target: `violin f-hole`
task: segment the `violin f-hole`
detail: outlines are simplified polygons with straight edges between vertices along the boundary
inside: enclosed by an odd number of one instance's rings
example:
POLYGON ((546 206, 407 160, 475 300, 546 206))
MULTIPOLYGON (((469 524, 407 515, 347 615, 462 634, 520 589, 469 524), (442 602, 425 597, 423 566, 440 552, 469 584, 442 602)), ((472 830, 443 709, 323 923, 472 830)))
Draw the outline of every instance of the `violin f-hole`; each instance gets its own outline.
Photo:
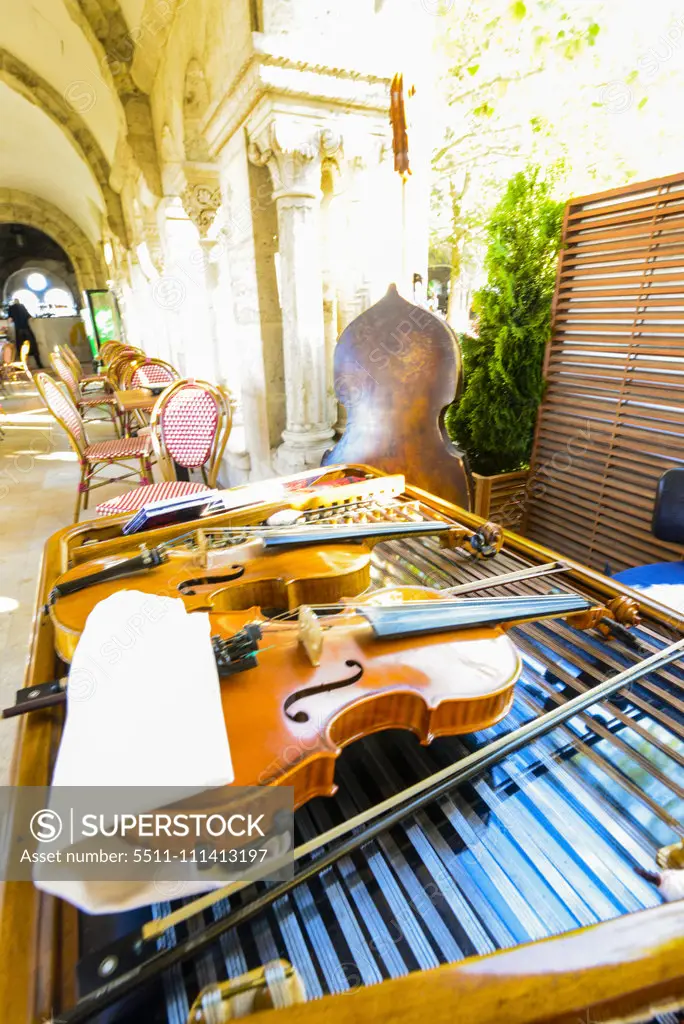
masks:
POLYGON ((364 671, 363 666, 356 660, 350 659, 345 661, 345 666, 356 670, 349 678, 321 684, 295 691, 284 702, 283 709, 287 718, 294 722, 301 724, 308 722, 310 716, 304 711, 291 712, 292 706, 299 701, 305 698, 319 694, 333 691, 356 683, 362 678, 364 671))
POLYGON ((245 566, 237 564, 229 567, 223 572, 185 580, 178 584, 177 590, 184 596, 192 596, 198 594, 198 588, 215 587, 238 579, 245 573, 245 566))

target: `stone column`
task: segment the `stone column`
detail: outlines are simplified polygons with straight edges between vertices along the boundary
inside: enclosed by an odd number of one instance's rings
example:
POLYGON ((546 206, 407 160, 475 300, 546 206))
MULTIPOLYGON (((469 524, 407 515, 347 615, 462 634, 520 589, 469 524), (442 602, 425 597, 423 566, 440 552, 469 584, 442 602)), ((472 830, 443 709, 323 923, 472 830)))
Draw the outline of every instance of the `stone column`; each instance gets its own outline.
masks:
POLYGON ((286 393, 286 427, 274 460, 277 473, 288 474, 319 465, 324 452, 331 446, 334 433, 330 414, 324 324, 320 221, 322 160, 339 150, 339 139, 333 132, 309 121, 276 115, 250 142, 249 155, 252 162, 268 165, 273 181, 278 220, 280 297, 283 322, 283 343, 286 393))
POLYGON ((204 288, 206 299, 206 317, 209 328, 209 336, 203 340, 205 373, 209 381, 217 381, 219 376, 219 364, 218 349, 220 342, 217 326, 214 296, 217 285, 217 251, 219 244, 214 228, 216 217, 221 205, 218 171, 203 165, 199 167, 187 162, 184 167, 186 186, 181 197, 184 209, 198 232, 198 248, 189 255, 198 288, 204 288), (205 352, 207 347, 211 349, 210 353, 205 352))

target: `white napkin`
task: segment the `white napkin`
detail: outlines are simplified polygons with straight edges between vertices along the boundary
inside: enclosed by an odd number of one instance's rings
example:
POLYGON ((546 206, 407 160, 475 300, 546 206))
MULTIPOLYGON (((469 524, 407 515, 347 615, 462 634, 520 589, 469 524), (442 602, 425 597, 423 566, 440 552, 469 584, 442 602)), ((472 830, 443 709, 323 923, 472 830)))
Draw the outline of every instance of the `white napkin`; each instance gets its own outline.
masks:
POLYGON ((123 589, 102 601, 91 611, 74 655, 67 688, 67 716, 52 782, 53 786, 157 786, 205 789, 230 783, 234 777, 221 704, 218 674, 210 640, 210 626, 208 613, 188 614, 182 600, 123 589))
MULTIPOLYGON (((90 613, 73 659, 67 687, 67 716, 53 777, 53 787, 74 786, 177 788, 182 796, 232 783, 234 776, 222 707, 217 669, 210 641, 210 626, 207 613, 187 613, 183 601, 124 589, 101 602, 90 613)), ((92 914, 130 909, 168 898, 174 886, 172 864, 168 875, 150 883, 52 882, 41 880, 39 867, 34 876, 37 887, 66 899, 92 914)), ((214 887, 208 876, 206 882, 194 888, 183 886, 183 895, 214 887)), ((142 792, 140 806, 127 808, 131 813, 156 810, 143 805, 142 792)))

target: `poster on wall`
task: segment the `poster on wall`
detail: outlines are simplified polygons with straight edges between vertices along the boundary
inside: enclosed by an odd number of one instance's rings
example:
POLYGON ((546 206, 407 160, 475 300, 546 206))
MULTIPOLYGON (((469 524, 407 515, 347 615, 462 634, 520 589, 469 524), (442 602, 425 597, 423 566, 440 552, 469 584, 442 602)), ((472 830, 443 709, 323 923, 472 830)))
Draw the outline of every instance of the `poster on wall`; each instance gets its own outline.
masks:
POLYGON ((84 319, 89 340, 94 357, 96 357, 100 348, 106 341, 119 340, 122 335, 120 314, 116 296, 112 291, 105 289, 90 289, 85 292, 87 305, 84 311, 84 319))

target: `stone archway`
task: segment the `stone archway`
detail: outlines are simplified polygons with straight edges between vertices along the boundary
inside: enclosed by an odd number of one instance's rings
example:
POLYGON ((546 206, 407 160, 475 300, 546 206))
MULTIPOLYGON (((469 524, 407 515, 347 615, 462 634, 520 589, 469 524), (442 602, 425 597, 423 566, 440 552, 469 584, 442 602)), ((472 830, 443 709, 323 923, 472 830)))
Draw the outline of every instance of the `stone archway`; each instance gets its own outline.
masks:
POLYGON ((104 200, 110 228, 126 244, 126 235, 120 197, 109 184, 111 167, 102 149, 80 114, 71 107, 63 96, 38 74, 5 49, 0 48, 0 78, 12 88, 41 109, 62 128, 91 170, 98 184, 104 200))
POLYGON ((103 262, 96 249, 83 232, 71 219, 56 206, 34 195, 17 190, 0 188, 0 223, 19 223, 39 229, 49 236, 62 248, 69 258, 74 268, 80 290, 106 287, 106 272, 103 262))
MULTIPOLYGON (((133 32, 129 29, 119 0, 66 0, 67 9, 72 19, 81 29, 98 57, 101 71, 118 95, 126 120, 128 143, 137 161, 149 189, 154 196, 162 196, 160 172, 149 96, 138 87, 133 78, 131 68, 137 44, 142 35, 142 31, 133 32)), ((158 4, 154 15, 155 33, 158 20, 164 15, 164 4, 158 4)))

